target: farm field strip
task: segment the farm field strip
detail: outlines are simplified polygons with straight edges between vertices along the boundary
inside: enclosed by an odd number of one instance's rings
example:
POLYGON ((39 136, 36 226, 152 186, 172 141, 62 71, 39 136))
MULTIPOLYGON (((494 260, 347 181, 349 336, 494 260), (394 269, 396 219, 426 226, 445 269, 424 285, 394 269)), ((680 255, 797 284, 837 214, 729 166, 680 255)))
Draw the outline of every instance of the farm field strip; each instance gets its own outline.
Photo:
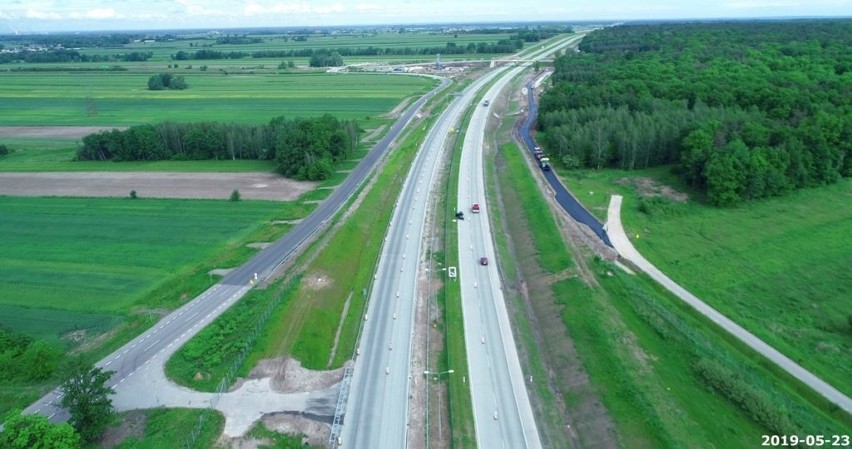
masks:
POLYGON ((41 198, 0 197, 0 209, 4 210, 0 231, 5 236, 0 262, 0 305, 41 309, 122 314, 127 312, 172 274, 213 255, 256 229, 262 221, 272 219, 288 206, 279 203, 246 201, 239 202, 196 200, 41 198))
POLYGON ((227 75, 216 72, 202 72, 185 75, 190 88, 182 91, 151 91, 146 88, 149 75, 165 70, 153 69, 148 73, 109 72, 105 73, 16 73, 0 72, 0 125, 108 125, 123 126, 164 121, 195 121, 214 120, 241 123, 261 123, 277 116, 314 116, 328 113, 344 119, 358 119, 364 127, 374 125, 380 115, 390 110, 405 97, 423 93, 434 84, 433 80, 421 77, 368 74, 333 74, 319 73, 279 75, 271 74, 247 75, 243 74, 227 75))

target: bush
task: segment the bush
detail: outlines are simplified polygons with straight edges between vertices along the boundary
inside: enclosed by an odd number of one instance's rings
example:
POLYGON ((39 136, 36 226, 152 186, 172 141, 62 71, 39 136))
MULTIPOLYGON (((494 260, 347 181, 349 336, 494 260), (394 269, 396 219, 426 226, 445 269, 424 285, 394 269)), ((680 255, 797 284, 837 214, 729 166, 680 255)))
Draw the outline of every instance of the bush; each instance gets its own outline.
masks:
POLYGON ((649 197, 640 197, 638 207, 639 211, 652 217, 675 217, 683 214, 683 209, 681 205, 667 198, 660 196, 651 196, 649 197))
POLYGON ((240 192, 236 189, 234 189, 231 194, 229 200, 233 202, 240 201, 241 197, 240 192))
POLYGON ((137 193, 135 190, 131 190, 129 195, 130 197, 130 199, 136 199, 138 198, 137 193))
MULTIPOLYGON (((188 86, 183 76, 174 76, 169 73, 162 73, 151 76, 148 81, 148 90, 162 90, 166 89, 181 90, 188 88, 188 86)), ((177 68, 177 63, 174 67, 177 68)))
POLYGON ((718 361, 700 357, 693 365, 693 369, 706 386, 720 393, 735 404, 756 422, 764 426, 774 434, 795 434, 797 430, 783 408, 763 392, 747 382, 744 378, 718 361))
POLYGON ((2 156, 6 155, 10 153, 10 150, 6 145, 0 144, 0 156, 2 156))

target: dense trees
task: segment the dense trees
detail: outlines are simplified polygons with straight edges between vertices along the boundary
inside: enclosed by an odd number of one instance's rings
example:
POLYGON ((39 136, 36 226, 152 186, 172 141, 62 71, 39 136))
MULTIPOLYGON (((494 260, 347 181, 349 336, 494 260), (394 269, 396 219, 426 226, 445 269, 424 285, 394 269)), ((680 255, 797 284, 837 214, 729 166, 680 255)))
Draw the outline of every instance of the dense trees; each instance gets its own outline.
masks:
POLYGON ((70 415, 69 422, 85 441, 92 441, 99 437, 113 421, 115 417, 115 412, 110 397, 115 391, 106 385, 113 373, 87 364, 78 358, 71 366, 68 379, 61 386, 63 395, 59 404, 68 411, 70 415))
POLYGON ((852 34, 852 21, 793 21, 787 22, 712 23, 621 26, 597 31, 587 36, 580 45, 585 54, 562 56, 555 61, 554 87, 543 96, 539 116, 539 127, 545 147, 567 166, 637 168, 675 162, 689 183, 706 192, 709 201, 718 205, 731 205, 743 200, 782 194, 791 189, 834 182, 841 176, 852 176, 852 79, 848 76, 852 60, 848 50, 848 36, 852 34))
POLYGON ((43 341, 35 340, 23 334, 19 334, 6 329, 0 328, 0 379, 11 380, 15 379, 33 381, 43 381, 51 377, 57 369, 62 359, 62 354, 60 350, 43 341))
POLYGON ((46 417, 39 415, 22 415, 19 410, 14 410, 5 418, 3 430, 0 434, 0 448, 9 449, 78 449, 81 445, 80 437, 68 423, 52 424, 46 417))
POLYGON ((54 49, 45 51, 31 51, 27 50, 21 51, 0 53, 0 64, 16 62, 37 63, 92 62, 116 62, 145 61, 154 55, 152 52, 141 52, 137 51, 110 55, 100 54, 81 54, 78 50, 60 49, 54 49))
POLYGON ((183 123, 164 122, 154 125, 133 126, 124 131, 114 130, 101 132, 84 137, 82 146, 77 151, 77 160, 113 160, 117 161, 144 160, 258 159, 277 161, 278 171, 286 176, 306 180, 319 180, 328 178, 337 164, 351 155, 358 143, 358 127, 353 121, 341 121, 329 115, 319 117, 290 119, 279 117, 264 125, 251 125, 213 122, 183 123))
POLYGON ((150 77, 148 81, 148 90, 163 90, 165 89, 180 90, 186 89, 188 86, 183 76, 173 75, 170 73, 160 73, 150 77))
POLYGON ((344 65, 342 57, 338 52, 318 51, 314 52, 309 61, 309 67, 338 67, 344 65))

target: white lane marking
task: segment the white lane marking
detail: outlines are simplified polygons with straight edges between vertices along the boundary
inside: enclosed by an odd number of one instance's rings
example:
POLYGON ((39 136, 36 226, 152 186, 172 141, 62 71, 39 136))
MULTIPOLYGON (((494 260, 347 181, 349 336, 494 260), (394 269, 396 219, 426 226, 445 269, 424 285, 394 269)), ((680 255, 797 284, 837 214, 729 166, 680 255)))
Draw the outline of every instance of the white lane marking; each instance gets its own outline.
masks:
POLYGON ((147 347, 146 346, 145 351, 147 351, 154 347, 160 341, 159 339, 147 347))
POLYGON ((112 360, 108 361, 105 364, 105 366, 108 366, 114 361, 112 360))

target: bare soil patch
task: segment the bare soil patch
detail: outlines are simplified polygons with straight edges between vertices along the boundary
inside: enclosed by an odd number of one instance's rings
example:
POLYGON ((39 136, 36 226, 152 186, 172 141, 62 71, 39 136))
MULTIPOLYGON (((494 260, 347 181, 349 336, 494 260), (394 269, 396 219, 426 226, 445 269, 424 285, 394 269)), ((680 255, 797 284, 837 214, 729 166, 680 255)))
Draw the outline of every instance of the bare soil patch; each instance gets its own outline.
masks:
POLYGON ((128 127, 114 127, 108 126, 104 127, 92 126, 0 126, 0 137, 29 138, 75 139, 79 139, 88 135, 92 134, 105 130, 110 130, 115 129, 124 130, 128 127))
MULTIPOLYGON (((316 371, 303 368, 299 361, 290 357, 279 357, 277 358, 260 360, 249 375, 249 379, 271 378, 270 385, 274 391, 282 393, 290 393, 307 392, 329 388, 340 382, 343 377, 343 368, 325 371, 316 371)), ((240 380, 230 390, 235 391, 243 384, 240 380)))
POLYGON ((108 428, 104 434, 99 439, 99 447, 106 449, 110 449, 119 445, 128 438, 132 437, 138 439, 143 437, 147 419, 146 415, 141 411, 136 410, 127 412, 123 415, 120 426, 108 428))
POLYGON ((660 184, 654 179, 646 177, 638 177, 636 178, 622 178, 614 182, 623 185, 627 185, 635 187, 638 193, 642 196, 646 197, 661 196, 677 202, 684 202, 688 200, 688 195, 678 191, 667 185, 660 184))
POLYGON ((194 173, 172 172, 45 172, 41 173, 0 173, 0 195, 21 196, 121 197, 129 196, 130 190, 135 190, 139 197, 159 198, 228 199, 235 188, 239 191, 243 199, 286 201, 294 200, 316 186, 315 182, 294 181, 273 173, 252 172, 248 173, 194 173))

